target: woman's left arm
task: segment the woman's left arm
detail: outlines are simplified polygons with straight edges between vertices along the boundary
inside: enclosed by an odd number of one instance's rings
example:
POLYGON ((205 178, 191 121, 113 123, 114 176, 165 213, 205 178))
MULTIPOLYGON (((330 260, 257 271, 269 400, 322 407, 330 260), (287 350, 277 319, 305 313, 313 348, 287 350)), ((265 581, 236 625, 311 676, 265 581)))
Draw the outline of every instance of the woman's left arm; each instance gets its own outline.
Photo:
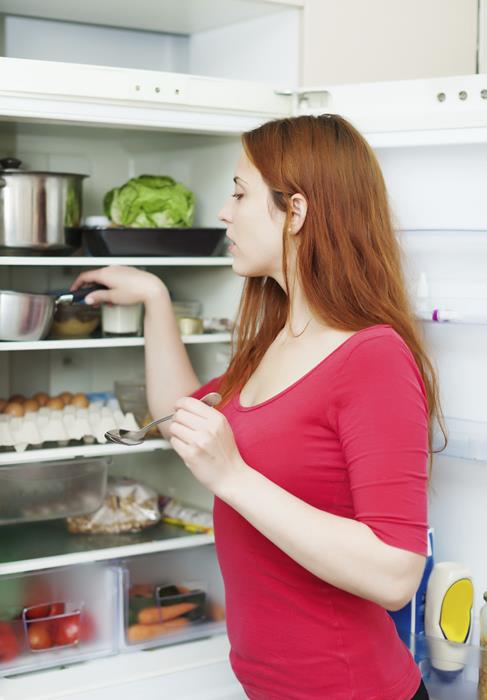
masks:
POLYGON ((419 554, 387 544, 374 534, 371 528, 359 521, 330 514, 312 506, 283 489, 244 462, 237 448, 230 425, 223 414, 191 397, 185 397, 176 402, 176 414, 169 428, 171 445, 200 482, 244 517, 267 538, 302 566, 320 578, 341 589, 374 602, 389 610, 398 610, 410 600, 417 588, 423 571, 425 559, 419 554))

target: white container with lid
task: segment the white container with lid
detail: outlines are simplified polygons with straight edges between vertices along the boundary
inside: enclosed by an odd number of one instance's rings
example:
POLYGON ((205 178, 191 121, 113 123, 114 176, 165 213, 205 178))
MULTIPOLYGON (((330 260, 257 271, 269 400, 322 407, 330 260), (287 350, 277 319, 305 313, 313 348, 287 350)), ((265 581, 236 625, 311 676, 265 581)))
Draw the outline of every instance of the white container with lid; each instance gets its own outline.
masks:
POLYGON ((141 335, 142 329, 142 314, 143 304, 125 305, 102 304, 102 330, 103 336, 137 336, 141 335))

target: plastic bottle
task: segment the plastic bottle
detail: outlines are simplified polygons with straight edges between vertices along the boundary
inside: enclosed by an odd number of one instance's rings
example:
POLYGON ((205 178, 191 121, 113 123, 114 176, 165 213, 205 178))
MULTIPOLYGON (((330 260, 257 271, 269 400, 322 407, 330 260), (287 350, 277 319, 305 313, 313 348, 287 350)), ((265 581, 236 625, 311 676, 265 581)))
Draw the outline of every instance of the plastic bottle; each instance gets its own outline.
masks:
POLYGON ((480 655, 479 678, 478 687, 478 700, 487 700, 487 592, 484 592, 483 597, 485 602, 480 611, 480 644, 481 648, 480 655))

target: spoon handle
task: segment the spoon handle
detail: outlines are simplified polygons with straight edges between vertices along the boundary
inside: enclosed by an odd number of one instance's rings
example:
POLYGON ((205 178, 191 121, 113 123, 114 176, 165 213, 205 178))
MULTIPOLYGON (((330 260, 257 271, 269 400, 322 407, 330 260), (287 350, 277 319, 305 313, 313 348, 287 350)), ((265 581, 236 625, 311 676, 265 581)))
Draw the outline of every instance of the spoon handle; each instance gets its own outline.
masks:
MULTIPOLYGON (((216 392, 211 392, 200 399, 203 403, 213 407, 219 404, 221 400, 221 396, 216 392)), ((154 426, 158 424, 166 421, 172 419, 175 414, 173 413, 162 418, 155 420, 148 424, 143 427, 140 432, 146 433, 154 426)))

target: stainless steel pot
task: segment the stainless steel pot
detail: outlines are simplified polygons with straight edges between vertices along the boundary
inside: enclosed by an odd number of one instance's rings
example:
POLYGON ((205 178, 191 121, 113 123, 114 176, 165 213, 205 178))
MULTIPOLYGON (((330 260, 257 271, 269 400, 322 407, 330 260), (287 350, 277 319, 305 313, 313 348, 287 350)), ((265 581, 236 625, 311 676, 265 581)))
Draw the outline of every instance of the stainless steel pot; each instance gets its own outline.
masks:
POLYGON ((69 229, 80 226, 82 211, 82 181, 88 175, 20 170, 21 162, 14 158, 2 158, 0 162, 0 253, 31 251, 38 252, 62 252, 73 248, 77 241, 69 239, 69 229))
POLYGON ((104 285, 92 285, 73 292, 68 290, 55 294, 34 294, 0 290, 0 341, 36 341, 45 338, 50 330, 57 305, 65 303, 76 303, 81 301, 92 291, 96 289, 105 289, 104 285))

